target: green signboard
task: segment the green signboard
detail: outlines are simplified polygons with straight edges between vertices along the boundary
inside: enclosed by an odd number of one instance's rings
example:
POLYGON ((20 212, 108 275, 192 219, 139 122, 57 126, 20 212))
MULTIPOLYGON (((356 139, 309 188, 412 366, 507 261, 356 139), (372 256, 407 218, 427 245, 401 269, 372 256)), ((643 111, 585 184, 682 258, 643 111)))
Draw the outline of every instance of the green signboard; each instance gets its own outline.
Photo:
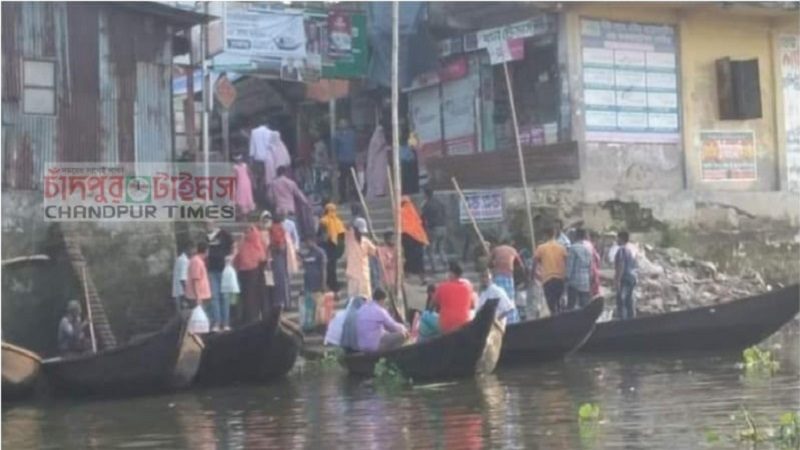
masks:
POLYGON ((306 11, 305 21, 306 25, 307 49, 309 54, 320 54, 322 78, 359 78, 365 75, 367 64, 367 53, 366 18, 365 14, 335 11, 306 11))

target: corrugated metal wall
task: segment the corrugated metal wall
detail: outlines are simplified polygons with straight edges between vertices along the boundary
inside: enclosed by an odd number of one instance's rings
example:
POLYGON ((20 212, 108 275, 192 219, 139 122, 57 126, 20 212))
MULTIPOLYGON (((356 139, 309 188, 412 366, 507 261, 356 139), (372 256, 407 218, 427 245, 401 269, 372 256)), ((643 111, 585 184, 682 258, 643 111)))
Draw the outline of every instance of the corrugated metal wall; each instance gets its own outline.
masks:
POLYGON ((3 89, 2 93, 3 151, 3 189, 35 189, 40 187, 44 163, 51 161, 92 161, 101 162, 134 161, 170 161, 172 156, 171 121, 171 30, 166 24, 146 15, 92 3, 26 3, 2 3, 3 89), (22 114, 22 61, 27 58, 54 61, 56 66, 56 116, 22 114))

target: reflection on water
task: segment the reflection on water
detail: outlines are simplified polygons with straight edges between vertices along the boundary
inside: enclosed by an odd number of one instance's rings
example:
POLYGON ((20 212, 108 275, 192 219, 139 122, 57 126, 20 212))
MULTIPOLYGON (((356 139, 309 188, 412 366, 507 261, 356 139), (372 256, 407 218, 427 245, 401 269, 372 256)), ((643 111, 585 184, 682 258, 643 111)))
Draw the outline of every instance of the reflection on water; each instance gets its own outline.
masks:
POLYGON ((738 427, 728 417, 742 405, 762 419, 774 421, 781 412, 800 409, 800 370, 797 326, 768 341, 781 358, 781 370, 773 376, 746 375, 736 367, 737 356, 663 358, 577 356, 566 362, 531 368, 515 368, 482 378, 421 386, 398 392, 387 392, 366 381, 348 379, 339 371, 301 371, 285 381, 269 386, 198 390, 174 395, 114 401, 43 401, 4 409, 2 417, 2 443, 4 448, 189 448, 193 449, 242 448, 345 448, 364 449, 415 448, 478 449, 483 448, 586 449, 702 448, 708 428, 732 435, 738 427), (603 418, 599 424, 578 424, 577 409, 586 402, 599 404, 603 418))

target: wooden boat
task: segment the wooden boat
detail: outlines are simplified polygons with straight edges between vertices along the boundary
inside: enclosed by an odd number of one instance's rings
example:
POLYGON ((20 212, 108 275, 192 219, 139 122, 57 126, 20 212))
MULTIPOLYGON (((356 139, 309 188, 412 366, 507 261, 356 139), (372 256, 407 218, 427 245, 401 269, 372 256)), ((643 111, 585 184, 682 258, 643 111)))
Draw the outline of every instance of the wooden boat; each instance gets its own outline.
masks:
POLYGON ((800 287, 796 284, 785 288, 746 298, 716 305, 626 320, 616 320, 598 324, 594 332, 581 350, 588 352, 652 352, 675 351, 707 351, 740 350, 756 344, 771 335, 796 316, 800 302, 800 287))
POLYGON ((58 393, 70 395, 98 395, 115 396, 153 393, 167 391, 188 386, 192 381, 200 364, 202 341, 195 335, 187 331, 187 318, 175 316, 161 331, 138 339, 126 345, 94 353, 48 359, 43 362, 43 369, 48 382, 58 393))
POLYGON ((302 334, 289 320, 279 320, 277 315, 272 318, 255 322, 227 332, 207 334, 203 339, 205 345, 199 369, 195 381, 200 384, 217 385, 238 382, 264 382, 286 375, 293 366, 301 348, 303 340, 302 334))
POLYGON ((343 356, 340 361, 350 374, 361 376, 372 376, 375 364, 382 358, 395 365, 405 376, 415 380, 447 379, 471 376, 477 373, 489 373, 493 371, 498 361, 502 342, 503 326, 494 318, 498 300, 489 300, 471 322, 457 330, 421 343, 412 344, 388 351, 369 353, 354 353, 343 356))
POLYGON ((503 341, 500 361, 501 365, 532 364, 561 359, 579 348, 590 336, 595 326, 595 322, 602 312, 604 303, 602 298, 597 298, 584 308, 545 318, 533 320, 507 325, 503 341))
POLYGON ((40 372, 41 364, 41 358, 33 352, 14 345, 2 341, 2 401, 12 401, 24 398, 31 394, 36 381, 40 372))

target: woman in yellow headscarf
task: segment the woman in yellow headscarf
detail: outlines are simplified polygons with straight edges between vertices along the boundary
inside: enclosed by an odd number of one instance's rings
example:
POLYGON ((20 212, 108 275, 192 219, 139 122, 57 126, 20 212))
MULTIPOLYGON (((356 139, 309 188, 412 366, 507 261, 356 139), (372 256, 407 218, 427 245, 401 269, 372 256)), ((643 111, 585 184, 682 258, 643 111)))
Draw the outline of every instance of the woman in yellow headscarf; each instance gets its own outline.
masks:
POLYGON ((337 214, 337 209, 336 205, 332 203, 327 203, 324 209, 324 212, 319 222, 319 233, 320 245, 326 253, 327 259, 327 283, 330 290, 336 292, 339 287, 337 276, 337 261, 343 255, 344 249, 344 242, 345 228, 343 223, 337 214))
POLYGON ((428 238, 424 228, 422 220, 409 196, 403 196, 401 200, 401 223, 403 252, 405 257, 404 270, 406 273, 419 275, 424 281, 424 247, 429 244, 428 238))

